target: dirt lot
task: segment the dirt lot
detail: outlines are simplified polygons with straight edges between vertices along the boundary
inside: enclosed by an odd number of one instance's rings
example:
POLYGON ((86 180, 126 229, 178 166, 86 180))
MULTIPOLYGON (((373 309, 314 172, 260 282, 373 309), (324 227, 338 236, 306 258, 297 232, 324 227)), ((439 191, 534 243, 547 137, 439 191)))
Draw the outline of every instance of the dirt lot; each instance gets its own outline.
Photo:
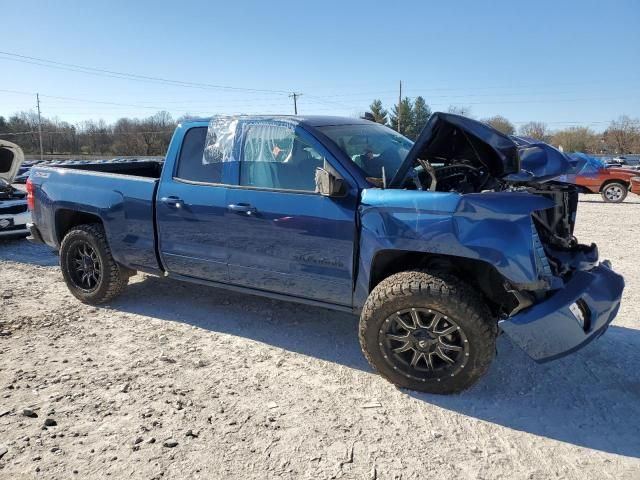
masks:
POLYGON ((542 366, 534 363, 502 336, 498 342, 498 355, 488 375, 476 387, 458 396, 441 397, 398 390, 371 371, 359 351, 355 316, 143 276, 135 277, 125 294, 110 306, 94 308, 80 304, 68 293, 57 267, 57 258, 48 249, 21 241, 0 242, 0 478, 191 478, 349 478, 528 479, 640 479, 640 301, 638 255, 640 240, 640 198, 632 196, 622 205, 605 205, 595 197, 585 197, 580 205, 577 234, 583 242, 598 242, 601 254, 626 276, 627 286, 620 314, 605 336, 574 355, 542 366))

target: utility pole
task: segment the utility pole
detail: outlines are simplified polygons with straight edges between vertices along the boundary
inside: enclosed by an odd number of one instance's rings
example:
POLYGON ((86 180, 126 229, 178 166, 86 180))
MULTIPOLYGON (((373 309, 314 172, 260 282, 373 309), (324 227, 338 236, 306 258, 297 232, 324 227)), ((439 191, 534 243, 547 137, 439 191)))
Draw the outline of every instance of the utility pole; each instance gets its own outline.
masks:
POLYGON ((400 79, 399 86, 399 90, 398 111, 398 133, 401 133, 401 114, 402 90, 402 82, 400 79))
POLYGON ((297 107, 297 98, 303 95, 301 94, 303 93, 298 93, 294 92, 289 95, 289 98, 293 98, 294 106, 294 114, 296 115, 298 114, 297 107))
POLYGON ((40 155, 40 159, 42 162, 43 158, 43 145, 42 138, 41 117, 40 104, 39 97, 39 93, 36 94, 37 101, 38 123, 39 137, 40 155))

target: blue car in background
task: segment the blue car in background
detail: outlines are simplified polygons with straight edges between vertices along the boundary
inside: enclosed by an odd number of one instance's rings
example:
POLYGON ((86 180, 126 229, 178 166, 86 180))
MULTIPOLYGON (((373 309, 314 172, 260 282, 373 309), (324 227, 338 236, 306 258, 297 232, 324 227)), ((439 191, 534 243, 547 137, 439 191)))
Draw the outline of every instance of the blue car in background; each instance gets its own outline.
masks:
POLYGON ((116 162, 34 167, 26 186, 32 215, 31 241, 43 242, 59 252, 62 275, 72 294, 84 303, 99 304, 113 300, 137 271, 360 315, 358 335, 363 352, 374 369, 398 386, 435 393, 454 393, 469 387, 486 372, 495 354, 496 338, 501 330, 537 361, 548 361, 573 352, 603 334, 618 312, 624 281, 598 253, 597 246, 580 244, 573 235, 578 196, 577 187, 555 180, 569 168, 569 158, 549 145, 529 139, 512 139, 482 123, 454 114, 434 113, 415 143, 386 127, 363 119, 313 116, 254 116, 220 117, 184 122, 175 132, 164 161, 116 162))

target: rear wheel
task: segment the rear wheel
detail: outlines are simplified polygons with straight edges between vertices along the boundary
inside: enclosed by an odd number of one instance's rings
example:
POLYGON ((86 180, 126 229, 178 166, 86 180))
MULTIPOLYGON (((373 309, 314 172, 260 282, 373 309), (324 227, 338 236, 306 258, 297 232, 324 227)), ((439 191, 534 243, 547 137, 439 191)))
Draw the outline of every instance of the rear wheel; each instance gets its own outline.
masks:
POLYGON ((601 192, 601 195, 604 201, 610 203, 618 203, 622 202, 626 198, 628 191, 626 185, 616 182, 612 182, 604 186, 601 192))
POLYGON ((112 256, 103 227, 98 224, 89 224, 75 227, 66 234, 62 242, 60 250, 60 265, 64 279, 71 293, 82 302, 95 305, 107 302, 116 297, 124 288, 128 282, 128 272, 117 264, 112 256))
POLYGON ((443 394, 459 392, 471 386, 486 372, 495 353, 497 327, 481 297, 471 288, 456 278, 445 274, 432 274, 422 271, 408 271, 392 275, 376 286, 367 300, 360 319, 360 340, 362 349, 370 364, 383 376, 398 386, 426 392, 443 394))

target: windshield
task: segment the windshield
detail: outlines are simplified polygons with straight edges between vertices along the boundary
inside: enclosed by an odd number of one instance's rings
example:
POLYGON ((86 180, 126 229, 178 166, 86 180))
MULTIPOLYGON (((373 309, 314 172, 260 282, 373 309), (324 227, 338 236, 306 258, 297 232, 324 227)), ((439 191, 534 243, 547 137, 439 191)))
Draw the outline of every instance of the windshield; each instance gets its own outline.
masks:
POLYGON ((387 180, 392 179, 407 155, 413 144, 410 140, 391 129, 382 125, 372 123, 370 124, 340 125, 319 127, 318 129, 338 145, 341 150, 358 166, 364 171, 367 177, 378 179, 382 178, 382 168, 384 167, 385 175, 387 180))

